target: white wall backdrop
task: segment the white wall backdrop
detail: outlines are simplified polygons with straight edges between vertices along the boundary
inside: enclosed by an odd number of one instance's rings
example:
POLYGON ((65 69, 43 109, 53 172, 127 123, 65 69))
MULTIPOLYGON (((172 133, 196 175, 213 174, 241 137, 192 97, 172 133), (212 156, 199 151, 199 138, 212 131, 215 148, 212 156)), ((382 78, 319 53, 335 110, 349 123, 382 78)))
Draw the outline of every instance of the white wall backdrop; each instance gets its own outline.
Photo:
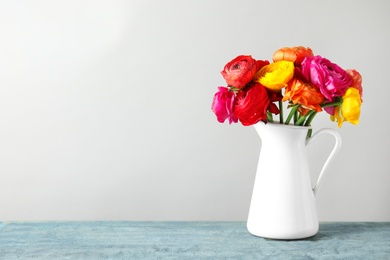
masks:
MULTIPOLYGON (((318 1, 306 0, 295 1, 221 0, 206 1, 158 0, 100 1, 92 0, 54 1, 0 0, 0 220, 246 220, 247 216, 261 142, 253 128, 240 125, 219 124, 210 108, 212 98, 218 86, 225 84, 220 72, 226 63, 240 54, 250 54, 257 59, 271 59, 274 51, 280 47, 300 45, 311 47, 315 53, 326 57, 344 68, 356 68, 363 76, 364 98, 360 124, 356 126, 345 123, 339 131, 343 139, 343 147, 325 179, 317 198, 318 213, 321 221, 390 221, 389 117, 388 112, 390 57, 389 2, 385 0, 318 1)), ((314 179, 334 141, 324 138, 309 149, 314 179)), ((318 114, 313 124, 315 130, 325 127, 338 128, 326 114, 318 114)))

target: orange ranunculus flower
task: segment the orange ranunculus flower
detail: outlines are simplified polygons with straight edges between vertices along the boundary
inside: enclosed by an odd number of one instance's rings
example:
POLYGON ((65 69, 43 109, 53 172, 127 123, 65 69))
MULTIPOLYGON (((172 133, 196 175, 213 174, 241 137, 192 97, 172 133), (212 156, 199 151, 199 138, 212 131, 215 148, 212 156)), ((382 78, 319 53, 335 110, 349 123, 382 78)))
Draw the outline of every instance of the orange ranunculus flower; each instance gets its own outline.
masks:
POLYGON ((273 60, 274 62, 282 60, 290 61, 295 63, 296 65, 300 65, 304 58, 308 56, 315 56, 310 48, 303 47, 301 46, 297 46, 295 47, 285 47, 278 50, 273 54, 273 60))
POLYGON ((363 96, 362 95, 363 90, 362 85, 362 77, 360 73, 353 69, 347 69, 346 72, 352 79, 352 83, 350 87, 351 87, 355 88, 359 90, 359 93, 362 101, 363 96))
POLYGON ((324 97, 318 88, 309 83, 308 83, 296 78, 291 80, 286 88, 284 96, 282 100, 283 101, 291 100, 293 104, 300 104, 303 108, 300 110, 301 114, 305 115, 309 109, 314 109, 317 113, 322 111, 320 104, 324 101, 324 97))
POLYGON ((256 74, 254 78, 254 81, 259 83, 270 90, 276 92, 287 86, 288 82, 291 80, 294 74, 294 63, 289 61, 278 61, 273 63, 272 63, 261 68, 256 74))
POLYGON ((338 127, 341 127, 343 122, 347 121, 355 125, 359 124, 360 111, 361 103, 362 103, 358 88, 349 87, 343 97, 342 96, 343 101, 341 105, 335 108, 334 114, 335 115, 331 116, 331 120, 333 121, 337 120, 338 124, 338 127))

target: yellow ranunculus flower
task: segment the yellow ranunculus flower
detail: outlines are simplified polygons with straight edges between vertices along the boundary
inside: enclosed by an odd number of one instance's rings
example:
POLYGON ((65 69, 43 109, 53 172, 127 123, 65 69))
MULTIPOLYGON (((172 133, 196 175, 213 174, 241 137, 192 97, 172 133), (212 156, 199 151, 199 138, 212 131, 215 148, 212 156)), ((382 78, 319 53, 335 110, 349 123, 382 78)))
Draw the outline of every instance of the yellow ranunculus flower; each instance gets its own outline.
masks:
POLYGON ((292 78, 294 74, 294 63, 290 61, 281 60, 270 64, 263 67, 257 72, 254 78, 254 81, 258 82, 267 88, 271 90, 276 92, 287 86, 288 83, 292 78))
POLYGON ((331 120, 333 121, 337 120, 338 124, 338 127, 341 127, 343 122, 347 121, 355 125, 359 124, 360 111, 361 103, 362 103, 360 95, 358 89, 350 87, 342 97, 343 101, 341 105, 340 106, 335 108, 334 116, 331 116, 331 120))

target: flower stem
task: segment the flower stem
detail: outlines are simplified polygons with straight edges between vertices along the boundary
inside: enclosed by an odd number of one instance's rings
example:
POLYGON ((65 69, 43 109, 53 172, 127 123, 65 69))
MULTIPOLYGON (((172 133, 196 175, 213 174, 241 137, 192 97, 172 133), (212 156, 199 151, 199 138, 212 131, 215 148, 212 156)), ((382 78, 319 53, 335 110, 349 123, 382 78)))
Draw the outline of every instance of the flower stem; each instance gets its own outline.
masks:
POLYGON ((323 107, 338 106, 342 104, 342 100, 337 101, 328 103, 324 103, 319 106, 323 107))
MULTIPOLYGON (((310 114, 307 119, 304 125, 306 126, 310 126, 312 121, 313 121, 314 118, 317 113, 317 112, 313 110, 313 113, 310 114)), ((308 129, 308 132, 306 138, 307 139, 311 138, 312 133, 312 129, 310 129, 312 128, 308 129)))
POLYGON ((273 116, 271 112, 267 111, 266 113, 267 115, 267 121, 272 123, 273 121, 273 116))
POLYGON ((307 126, 310 126, 312 121, 313 121, 314 118, 317 113, 317 112, 313 110, 310 112, 312 112, 308 117, 305 124, 303 125, 307 126))
POLYGON ((310 110, 306 115, 299 118, 295 124, 296 125, 304 125, 304 121, 305 123, 306 118, 310 117, 313 113, 316 113, 316 111, 312 110, 310 110))
POLYGON ((295 116, 295 113, 298 107, 296 104, 295 106, 293 106, 285 122, 285 124, 289 124, 293 116, 295 116))
POLYGON ((298 119, 298 111, 296 110, 294 114, 294 126, 295 124, 298 119))
POLYGON ((280 124, 283 124, 283 103, 281 99, 279 102, 279 108, 280 112, 279 117, 280 124))
POLYGON ((304 121, 306 117, 307 116, 300 116, 296 122, 295 121, 295 125, 301 125, 304 121))
POLYGON ((310 139, 312 135, 312 128, 308 129, 308 130, 307 134, 306 139, 310 139))

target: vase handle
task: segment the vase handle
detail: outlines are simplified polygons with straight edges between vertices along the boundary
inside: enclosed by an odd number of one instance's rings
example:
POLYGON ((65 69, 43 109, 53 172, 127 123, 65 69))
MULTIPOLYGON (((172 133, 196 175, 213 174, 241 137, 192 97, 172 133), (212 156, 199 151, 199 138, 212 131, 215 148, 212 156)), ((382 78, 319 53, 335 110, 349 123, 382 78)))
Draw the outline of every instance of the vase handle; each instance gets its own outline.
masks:
POLYGON ((327 159, 318 177, 315 185, 313 188, 314 195, 316 195, 320 186, 321 182, 322 179, 328 167, 335 156, 339 151, 341 147, 342 141, 340 134, 336 131, 332 129, 328 128, 324 128, 326 129, 322 129, 317 132, 310 138, 306 141, 306 145, 308 145, 315 141, 318 137, 324 134, 329 134, 335 137, 335 144, 333 149, 327 159))

